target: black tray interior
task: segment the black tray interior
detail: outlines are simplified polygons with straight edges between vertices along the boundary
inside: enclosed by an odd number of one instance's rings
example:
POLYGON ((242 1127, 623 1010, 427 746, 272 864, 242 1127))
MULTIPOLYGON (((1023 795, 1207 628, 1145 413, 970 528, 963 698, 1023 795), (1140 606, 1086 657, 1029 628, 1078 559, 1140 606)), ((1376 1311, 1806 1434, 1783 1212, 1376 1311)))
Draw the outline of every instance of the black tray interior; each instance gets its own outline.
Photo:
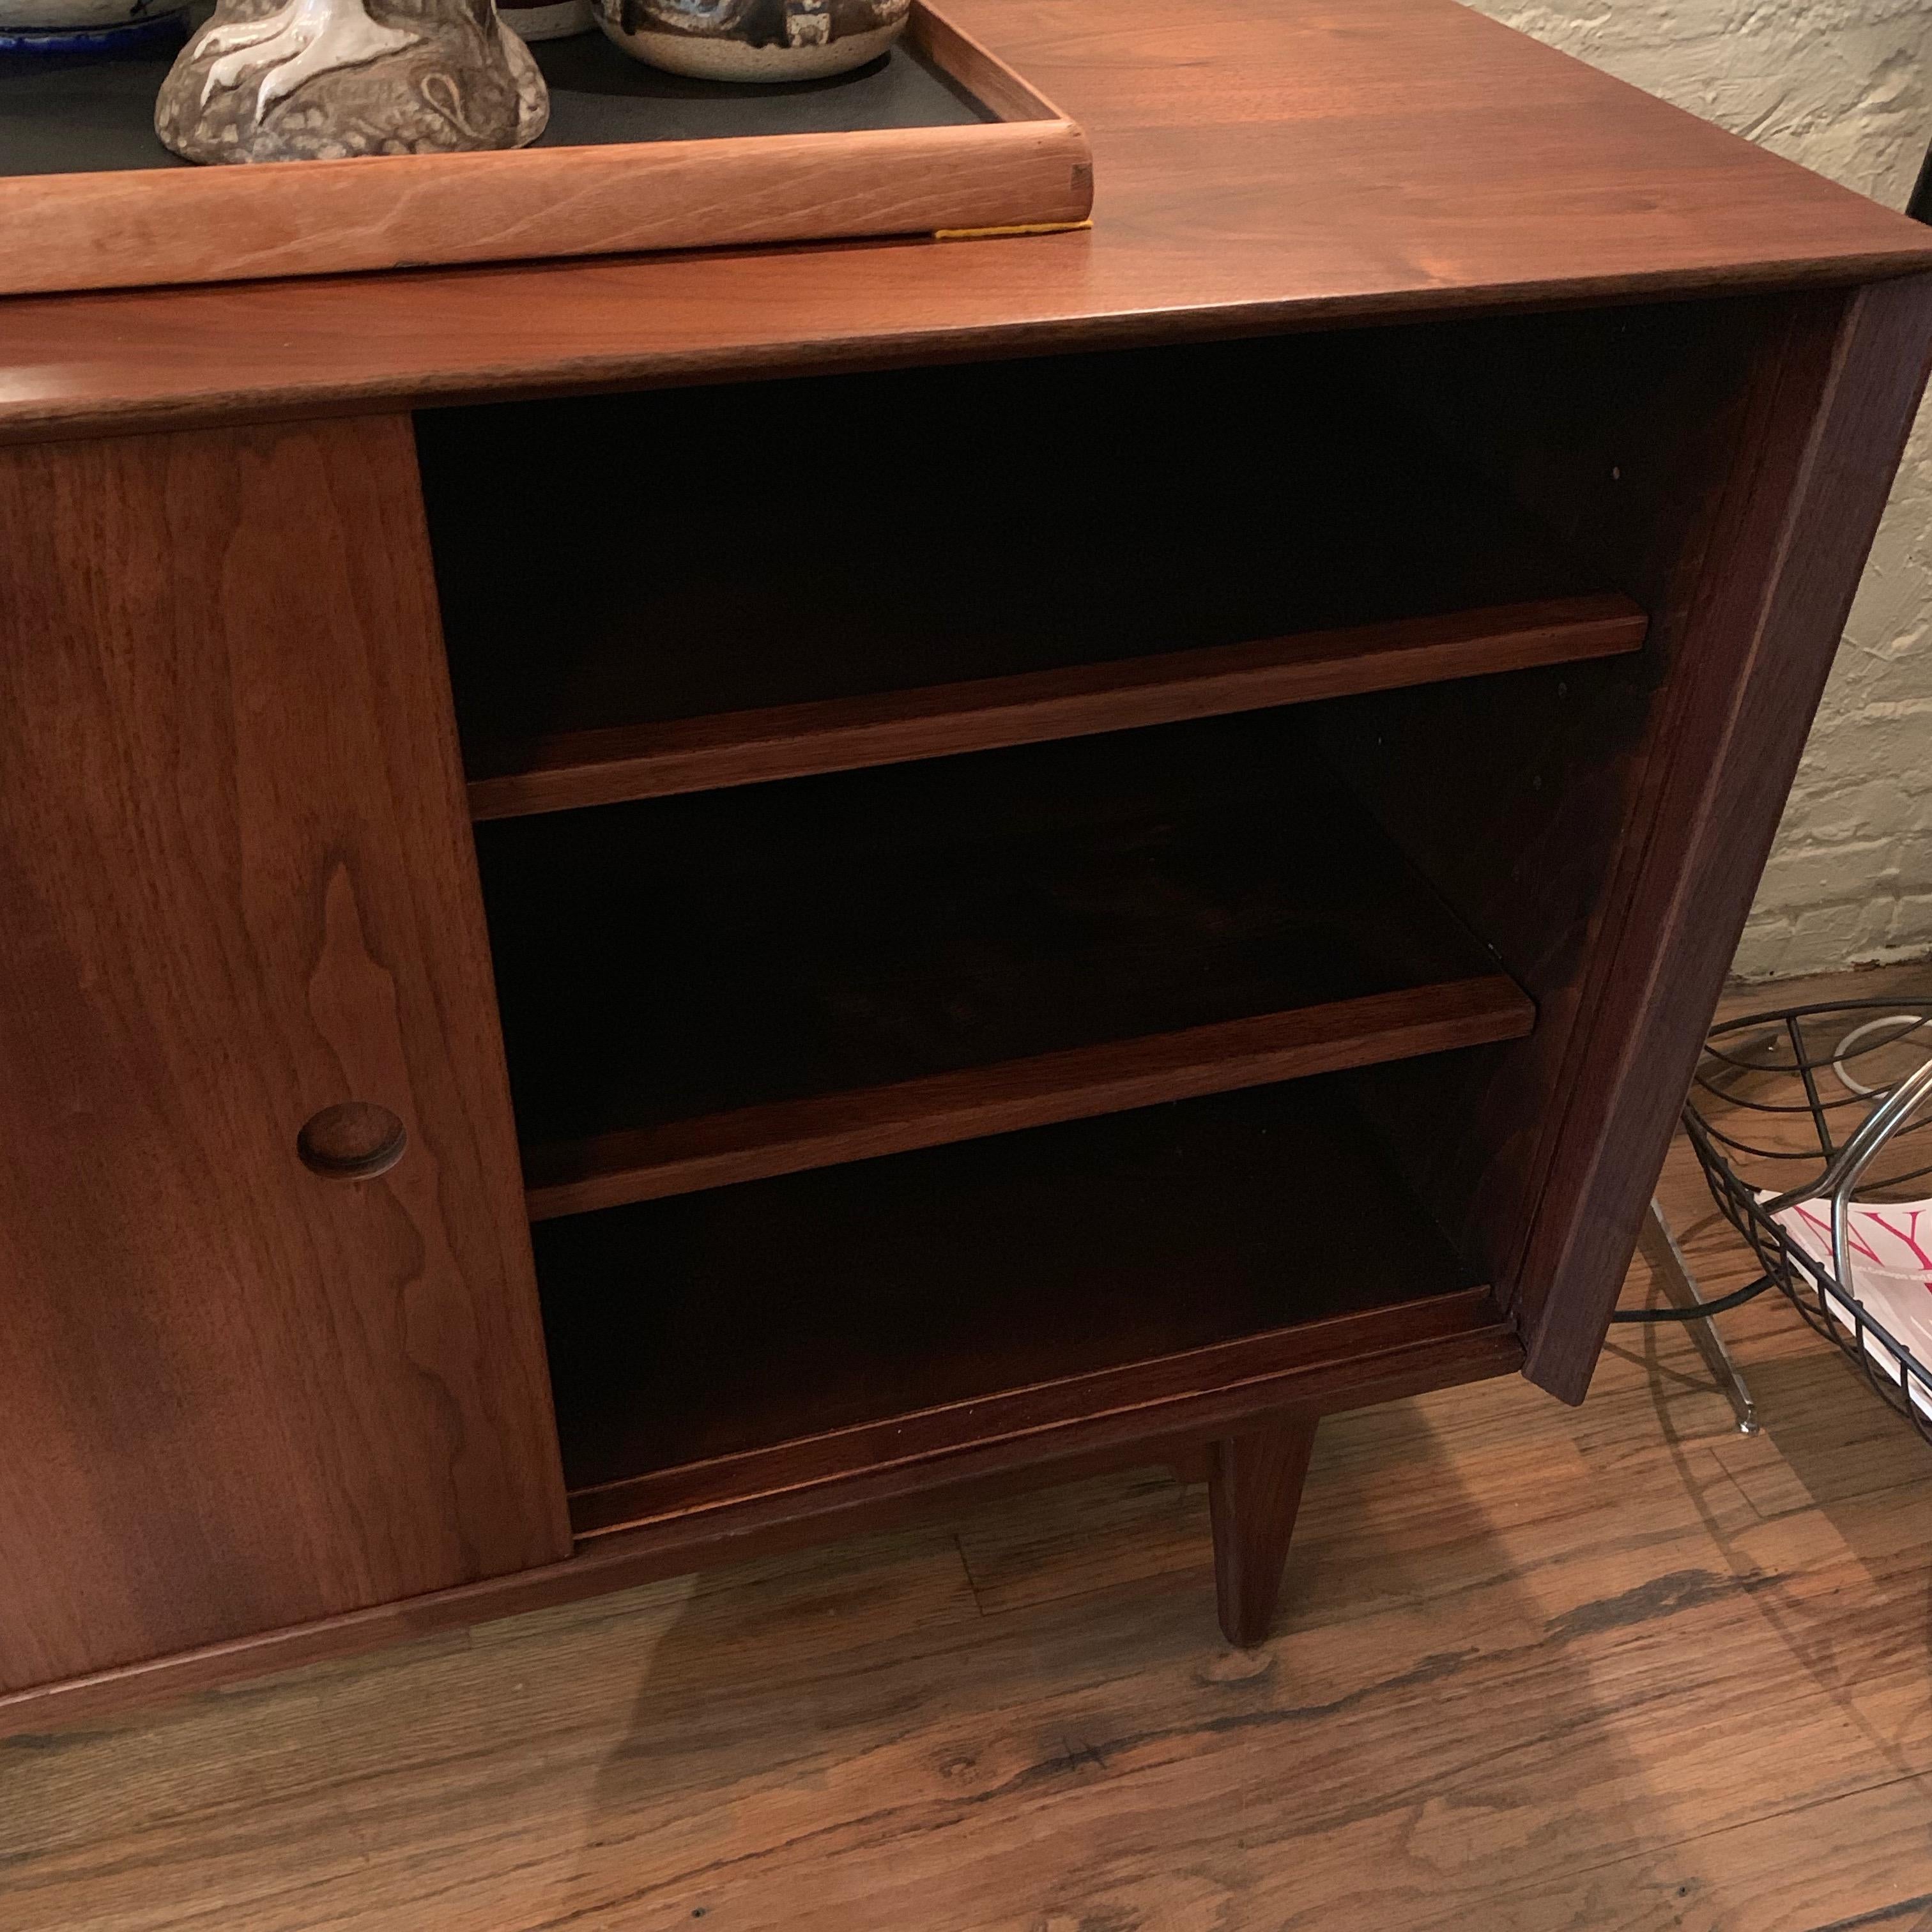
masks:
MULTIPOLYGON (((762 86, 704 82, 665 74, 634 61, 596 32, 533 47, 551 92, 551 121, 537 146, 548 147, 981 124, 998 118, 913 50, 902 44, 854 73, 818 81, 762 86)), ((188 165, 165 150, 152 130, 152 104, 176 51, 168 47, 110 58, 36 56, 0 58, 0 176, 86 172, 188 165)))

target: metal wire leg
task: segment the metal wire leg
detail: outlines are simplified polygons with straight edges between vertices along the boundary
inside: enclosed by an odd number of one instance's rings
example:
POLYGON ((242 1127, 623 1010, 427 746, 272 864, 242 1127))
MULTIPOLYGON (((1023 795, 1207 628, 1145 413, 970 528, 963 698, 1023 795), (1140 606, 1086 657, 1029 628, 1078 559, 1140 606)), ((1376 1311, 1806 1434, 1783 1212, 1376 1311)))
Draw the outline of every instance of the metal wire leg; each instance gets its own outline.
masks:
MULTIPOLYGON (((1640 1245, 1654 1270, 1666 1298, 1678 1308, 1695 1310, 1703 1304, 1682 1251, 1654 1196, 1645 1220, 1640 1245)), ((1754 1401, 1711 1319, 1685 1323, 1714 1380, 1730 1400, 1736 1416, 1738 1432, 1748 1435, 1759 1432, 1754 1401)))

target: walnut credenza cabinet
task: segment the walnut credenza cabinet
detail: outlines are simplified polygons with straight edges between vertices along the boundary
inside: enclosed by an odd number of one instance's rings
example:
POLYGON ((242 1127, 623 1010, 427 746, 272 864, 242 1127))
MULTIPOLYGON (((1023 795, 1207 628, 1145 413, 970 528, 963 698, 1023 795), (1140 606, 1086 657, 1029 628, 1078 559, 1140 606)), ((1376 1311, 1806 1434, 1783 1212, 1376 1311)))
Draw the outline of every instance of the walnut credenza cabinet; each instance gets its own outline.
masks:
POLYGON ((1920 392, 1932 333, 1932 246, 1913 225, 1442 0, 958 0, 958 16, 1088 128, 1100 194, 1092 231, 16 300, 0 314, 0 1714, 14 1728, 841 1531, 978 1488, 1160 1460, 1209 1477, 1223 1624, 1240 1642, 1267 1629, 1316 1420, 1322 1412, 1512 1371, 1579 1400, 1920 392))

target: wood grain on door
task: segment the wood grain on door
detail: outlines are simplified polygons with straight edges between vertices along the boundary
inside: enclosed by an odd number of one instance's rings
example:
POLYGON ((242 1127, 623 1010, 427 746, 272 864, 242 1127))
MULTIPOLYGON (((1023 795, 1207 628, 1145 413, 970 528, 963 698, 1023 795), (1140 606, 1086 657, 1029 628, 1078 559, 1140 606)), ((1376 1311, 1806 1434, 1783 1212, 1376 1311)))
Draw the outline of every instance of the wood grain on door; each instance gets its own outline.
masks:
POLYGON ((569 1544, 514 1144, 408 422, 400 417, 19 448, 0 458, 0 524, 34 540, 10 564, 0 628, 0 1690, 16 1688, 453 1585, 560 1557, 569 1544), (350 1106, 314 1127, 310 1144, 334 1144, 344 1122, 393 1115, 405 1144, 387 1172, 359 1179, 376 1154, 320 1172, 297 1148, 316 1116, 350 1106))

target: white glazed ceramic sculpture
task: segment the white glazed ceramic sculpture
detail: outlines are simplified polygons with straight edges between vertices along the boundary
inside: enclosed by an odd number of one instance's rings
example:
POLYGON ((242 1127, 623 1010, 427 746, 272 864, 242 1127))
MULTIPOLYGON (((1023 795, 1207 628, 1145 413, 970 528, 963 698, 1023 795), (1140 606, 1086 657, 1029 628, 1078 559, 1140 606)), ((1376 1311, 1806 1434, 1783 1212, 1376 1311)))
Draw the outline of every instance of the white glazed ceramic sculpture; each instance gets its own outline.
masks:
POLYGON ((493 0, 221 0, 213 16, 184 50, 163 85, 155 110, 156 132, 172 151, 196 162, 230 162, 333 158, 380 154, 436 153, 521 146, 538 136, 548 118, 548 93, 526 46, 498 20, 493 0))
POLYGON ((600 24, 610 38, 628 52, 653 65, 685 75, 727 81, 784 82, 816 79, 849 70, 883 54, 902 32, 910 13, 910 0, 593 0, 600 24))

